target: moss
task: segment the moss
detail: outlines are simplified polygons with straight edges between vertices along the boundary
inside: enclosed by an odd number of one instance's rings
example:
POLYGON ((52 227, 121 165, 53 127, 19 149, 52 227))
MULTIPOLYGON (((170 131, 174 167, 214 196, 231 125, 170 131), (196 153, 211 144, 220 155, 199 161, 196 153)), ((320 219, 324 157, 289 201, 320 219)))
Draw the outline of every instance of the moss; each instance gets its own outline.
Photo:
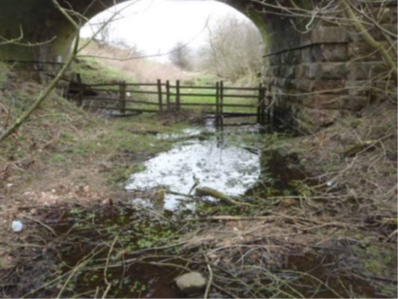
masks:
POLYGON ((387 246, 382 246, 375 244, 370 244, 365 248, 356 245, 351 247, 357 256, 359 261, 364 268, 368 271, 376 275, 383 276, 388 276, 392 263, 397 263, 396 256, 396 250, 387 246))
POLYGON ((57 164, 62 163, 66 161, 66 157, 64 155, 60 154, 55 154, 52 158, 52 162, 57 164))

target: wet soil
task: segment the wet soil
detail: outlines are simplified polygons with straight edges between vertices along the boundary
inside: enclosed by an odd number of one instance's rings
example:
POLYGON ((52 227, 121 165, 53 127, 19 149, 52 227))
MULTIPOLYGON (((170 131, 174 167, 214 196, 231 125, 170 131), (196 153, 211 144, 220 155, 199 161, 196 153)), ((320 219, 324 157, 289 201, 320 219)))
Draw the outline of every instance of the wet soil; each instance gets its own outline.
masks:
MULTIPOLYGON (((194 214, 166 212, 167 221, 161 217, 155 216, 150 212, 138 211, 127 204, 116 206, 99 206, 90 210, 77 208, 71 209, 47 211, 46 218, 46 225, 50 226, 58 237, 49 241, 44 247, 51 263, 42 269, 47 278, 35 287, 25 288, 27 297, 54 297, 60 294, 64 297, 76 296, 86 298, 94 298, 105 293, 108 286, 110 287, 106 297, 133 298, 180 298, 193 297, 180 292, 174 284, 174 279, 180 275, 187 272, 186 267, 193 271, 198 270, 196 262, 189 262, 193 250, 181 251, 174 245, 179 243, 177 236, 195 231, 195 223, 191 224, 184 222, 185 218, 194 214), (47 288, 39 288, 53 279, 57 280, 47 288), (83 265, 85 270, 73 272, 83 265), (31 294, 34 289, 39 290, 31 294), (168 247, 167 251, 162 250, 168 247)), ((284 255, 281 261, 270 262, 266 254, 259 256, 260 261, 268 263, 268 270, 285 282, 280 287, 281 293, 294 297, 298 295, 308 298, 353 298, 357 297, 368 298, 384 298, 388 297, 362 277, 349 270, 345 272, 340 270, 352 262, 354 255, 350 254, 349 247, 343 245, 331 251, 322 249, 306 253, 293 247, 289 254, 284 255)), ((267 275, 254 271, 241 277, 249 283, 252 277, 264 277, 263 282, 265 289, 270 282, 267 275)), ((244 289, 236 293, 241 297, 250 296, 244 289)), ((221 298, 229 298, 228 294, 214 293, 221 298)), ((240 264, 239 255, 231 263, 240 264)), ((34 268, 30 267, 30 275, 34 272, 34 268)), ((263 296, 268 292, 262 291, 263 296)))
POLYGON ((348 298, 358 297, 367 298, 387 298, 377 292, 376 288, 370 285, 366 279, 348 274, 344 275, 339 274, 337 270, 342 266, 344 259, 348 259, 344 249, 340 252, 331 253, 329 252, 321 252, 317 254, 309 253, 302 255, 289 255, 282 271, 288 276, 297 291, 302 294, 307 298, 337 298, 335 297, 348 298))
MULTIPOLYGON (((9 286, 0 286, 3 293, 9 296, 46 297, 84 297, 91 298, 103 296, 125 298, 179 298, 187 296, 179 291, 174 284, 174 279, 189 270, 197 270, 207 274, 202 262, 191 260, 192 256, 202 255, 203 247, 181 250, 180 237, 190 233, 194 235, 202 223, 186 219, 211 215, 201 206, 196 210, 184 211, 176 209, 167 212, 167 200, 174 207, 183 197, 162 198, 161 209, 154 209, 153 205, 146 208, 129 203, 93 207, 89 209, 76 206, 39 211, 37 217, 43 220, 42 225, 37 224, 42 245, 22 267, 25 277, 30 277, 31 282, 12 273, 0 273, 1 277, 12 278, 9 286), (40 269, 41 274, 34 278, 36 269, 40 269)), ((273 196, 288 196, 305 194, 306 188, 320 182, 309 179, 311 175, 303 169, 297 156, 277 151, 263 151, 257 147, 256 138, 261 137, 259 131, 250 129, 242 134, 226 131, 222 137, 216 132, 189 131, 182 135, 158 137, 182 139, 171 151, 159 155, 146 162, 145 172, 134 174, 128 188, 146 189, 167 188, 188 194, 195 177, 204 184, 215 183, 214 187, 231 195, 266 199, 273 196), (245 184, 238 182, 229 187, 228 181, 235 177, 247 177, 245 184), (233 162, 242 157, 246 157, 246 164, 241 167, 233 162), (206 169, 212 174, 217 173, 227 178, 207 176, 206 169), (168 182, 168 176, 175 176, 168 182), (210 160, 210 168, 205 167, 210 160), (212 154, 219 158, 214 160, 212 154)), ((333 298, 344 297, 385 298, 395 291, 369 283, 369 274, 360 267, 358 253, 352 249, 357 243, 333 241, 329 247, 307 242, 305 249, 292 241, 283 238, 270 244, 283 247, 288 251, 273 256, 266 251, 259 252, 246 266, 253 266, 253 270, 239 278, 247 285, 256 280, 263 285, 261 290, 239 289, 236 282, 225 281, 225 290, 214 288, 210 296, 221 298, 231 297, 230 288, 233 294, 239 297, 261 296, 294 297, 333 298), (271 276, 282 282, 275 292, 275 282, 270 281, 271 276), (258 265, 266 265, 267 276, 263 269, 255 270, 258 265)), ((243 255, 250 257, 250 250, 214 263, 214 271, 219 270, 223 273, 231 270, 231 263, 238 266, 243 255)), ((216 204, 219 213, 233 213, 232 208, 216 204)), ((295 227, 294 221, 290 220, 291 228, 290 234, 306 235, 295 227)), ((371 247, 377 267, 380 260, 376 258, 380 251, 371 247)), ((250 240, 245 243, 249 246, 266 245, 250 240)), ((287 223, 279 222, 275 228, 284 227, 287 223)), ((397 281, 392 278, 386 282, 388 286, 397 281)), ((208 203, 214 214, 214 203, 208 203)), ((239 214, 247 212, 237 207, 239 214)), ((397 260, 387 260, 396 266, 397 260)), ((203 296, 195 294, 190 297, 203 296)))
MULTIPOLYGON (((45 269, 46 280, 34 286, 26 282, 26 286, 19 285, 21 293, 30 297, 43 297, 50 298, 59 295, 66 297, 76 296, 86 298, 101 296, 110 285, 107 297, 134 298, 178 298, 183 296, 174 285, 173 280, 185 270, 174 267, 162 267, 150 264, 159 260, 156 248, 170 245, 178 234, 184 232, 172 221, 163 221, 153 216, 149 213, 144 213, 127 206, 97 206, 89 210, 76 207, 72 209, 60 209, 40 212, 46 214, 46 223, 57 237, 43 247, 49 252, 45 253, 54 261, 45 269), (42 286, 54 279, 56 281, 47 287, 42 286), (84 271, 75 270, 84 265, 84 271)), ((168 258, 168 263, 182 264, 177 260, 168 258)), ((32 269, 25 268, 25 275, 32 275, 32 269)), ((176 254, 171 247, 169 254, 176 254)))

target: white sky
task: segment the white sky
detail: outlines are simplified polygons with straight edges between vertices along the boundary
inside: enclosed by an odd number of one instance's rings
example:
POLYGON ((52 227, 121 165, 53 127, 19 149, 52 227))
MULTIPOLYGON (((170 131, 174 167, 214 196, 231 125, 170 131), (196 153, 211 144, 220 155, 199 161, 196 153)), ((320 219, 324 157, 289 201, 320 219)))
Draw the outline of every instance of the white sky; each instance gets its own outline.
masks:
MULTIPOLYGON (((203 44, 206 38, 207 30, 203 30, 209 17, 211 23, 228 15, 233 15, 240 18, 247 19, 244 15, 231 7, 225 4, 211 0, 163 0, 133 0, 120 5, 98 15, 90 21, 91 22, 82 29, 82 37, 90 37, 93 31, 91 24, 95 24, 109 18, 116 11, 128 5, 132 5, 121 12, 122 18, 116 21, 112 22, 112 31, 111 36, 113 40, 121 39, 125 41, 130 45, 135 45, 141 51, 148 55, 169 52, 177 42, 190 43, 190 48, 196 48, 203 44)), ((167 55, 159 60, 167 60, 167 55)))

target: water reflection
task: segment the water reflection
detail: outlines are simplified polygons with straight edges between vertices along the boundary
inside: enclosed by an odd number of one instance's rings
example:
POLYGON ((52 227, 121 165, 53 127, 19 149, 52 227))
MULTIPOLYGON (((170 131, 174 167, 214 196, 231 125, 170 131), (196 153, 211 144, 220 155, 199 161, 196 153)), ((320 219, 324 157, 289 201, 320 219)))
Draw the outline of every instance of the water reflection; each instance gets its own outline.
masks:
MULTIPOLYGON (((201 186, 205 186, 216 189, 231 196, 236 196, 242 194, 253 186, 260 176, 260 156, 241 147, 230 145, 228 141, 232 138, 218 132, 205 139, 198 138, 179 143, 171 150, 161 154, 150 160, 145 163, 145 171, 133 175, 128 182, 126 189, 136 191, 149 190, 162 186, 178 193, 188 194, 195 182, 199 182, 201 186)), ((164 198, 164 207, 167 209, 174 209, 179 201, 185 198, 181 196, 166 194, 164 198)), ((186 132, 191 135, 193 131, 186 132)))

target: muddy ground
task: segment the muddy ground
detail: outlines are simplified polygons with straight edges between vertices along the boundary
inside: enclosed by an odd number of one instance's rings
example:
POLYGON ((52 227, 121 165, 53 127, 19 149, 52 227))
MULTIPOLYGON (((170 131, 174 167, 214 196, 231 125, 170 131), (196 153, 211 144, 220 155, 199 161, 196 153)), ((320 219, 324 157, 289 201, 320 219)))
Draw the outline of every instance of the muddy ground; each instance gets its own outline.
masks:
MULTIPOLYGON (((6 144, 1 146, 0 175, 0 297, 191 297, 236 298, 243 297, 396 298, 397 293, 396 107, 391 103, 370 107, 359 116, 342 118, 332 126, 306 136, 295 136, 285 133, 265 133, 248 140, 250 147, 261 152, 262 173, 257 184, 233 205, 194 196, 188 198, 196 207, 194 211, 182 208, 173 212, 131 205, 131 193, 124 191, 125 183, 133 173, 142 171, 143 162, 172 148, 177 139, 155 138, 159 134, 180 132, 199 120, 191 115, 138 116, 127 120, 106 119, 80 111, 55 96, 54 103, 45 108, 6 144), (189 271, 199 271, 207 278, 207 286, 201 293, 185 294, 178 291, 173 283, 175 277, 189 271), (23 221, 24 227, 20 234, 11 230, 13 220, 23 221)), ((154 190, 145 196, 153 201, 165 191, 154 190)))

